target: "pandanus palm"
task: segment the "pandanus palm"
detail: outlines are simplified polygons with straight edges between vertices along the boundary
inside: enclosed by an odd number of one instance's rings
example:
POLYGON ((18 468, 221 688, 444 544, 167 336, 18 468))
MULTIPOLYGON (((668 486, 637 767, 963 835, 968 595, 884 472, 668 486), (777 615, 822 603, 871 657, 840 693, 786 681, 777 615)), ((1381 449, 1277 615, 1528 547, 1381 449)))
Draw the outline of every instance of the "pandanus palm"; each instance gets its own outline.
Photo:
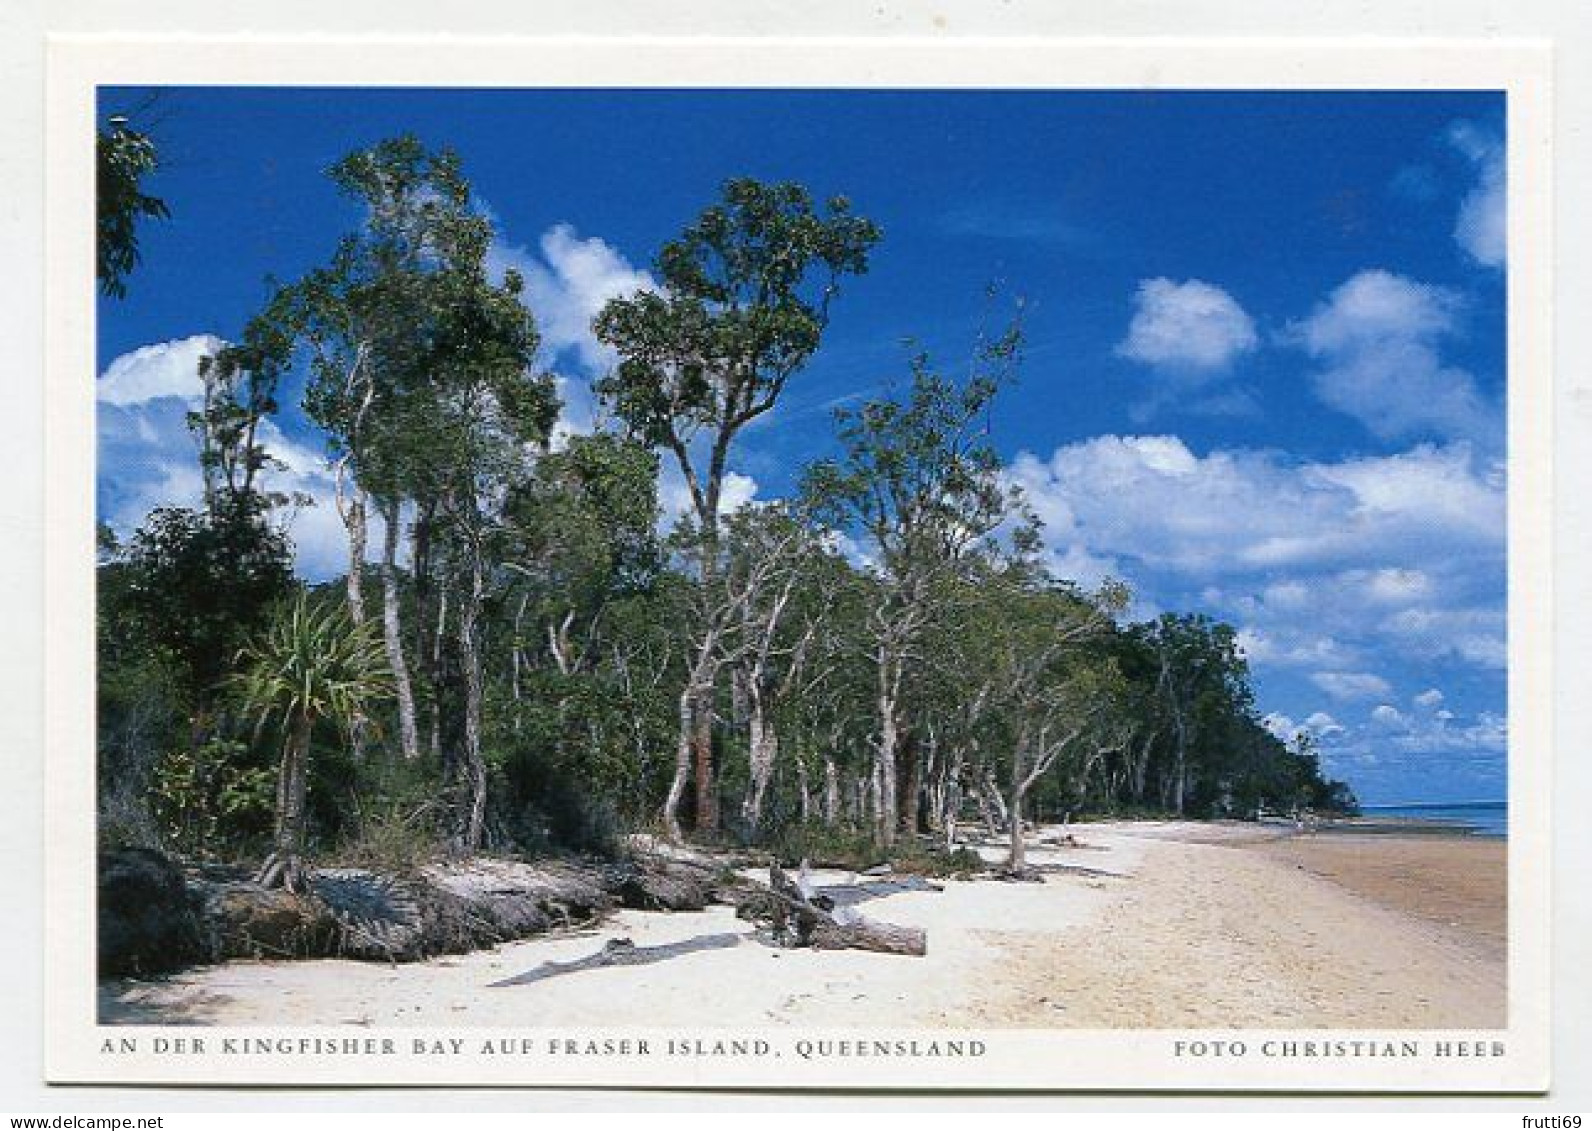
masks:
POLYGON ((302 861, 306 830, 307 773, 312 733, 318 721, 329 720, 347 729, 388 693, 390 678, 382 642, 367 626, 354 624, 339 603, 313 600, 303 594, 280 607, 264 631, 239 652, 240 668, 234 684, 244 704, 264 721, 277 720, 285 738, 276 795, 276 845, 257 876, 260 884, 302 890, 306 877, 302 861))

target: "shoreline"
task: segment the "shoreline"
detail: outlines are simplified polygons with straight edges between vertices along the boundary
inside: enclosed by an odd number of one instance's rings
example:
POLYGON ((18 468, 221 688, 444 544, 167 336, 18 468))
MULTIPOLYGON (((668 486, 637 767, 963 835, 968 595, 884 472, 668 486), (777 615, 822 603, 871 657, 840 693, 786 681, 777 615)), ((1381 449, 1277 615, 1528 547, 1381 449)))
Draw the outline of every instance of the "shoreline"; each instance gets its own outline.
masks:
MULTIPOLYGON (((1468 836, 1298 835, 1238 822, 1102 822, 1069 826, 1081 847, 1057 844, 1055 828, 1036 831, 1029 859, 1048 871, 1041 883, 1013 883, 984 878, 942 881, 941 890, 891 891, 867 902, 868 917, 928 931, 927 957, 780 949, 765 945, 728 907, 669 912, 623 910, 598 926, 393 968, 338 959, 231 962, 155 978, 101 982, 100 1019, 107 1024, 618 1027, 1225 1028, 1491 1028, 1504 1024, 1503 843, 1468 836), (575 972, 526 981, 531 972, 580 960, 620 937, 667 956, 656 964, 575 972)), ((857 882, 850 872, 814 873, 818 884, 857 882)))

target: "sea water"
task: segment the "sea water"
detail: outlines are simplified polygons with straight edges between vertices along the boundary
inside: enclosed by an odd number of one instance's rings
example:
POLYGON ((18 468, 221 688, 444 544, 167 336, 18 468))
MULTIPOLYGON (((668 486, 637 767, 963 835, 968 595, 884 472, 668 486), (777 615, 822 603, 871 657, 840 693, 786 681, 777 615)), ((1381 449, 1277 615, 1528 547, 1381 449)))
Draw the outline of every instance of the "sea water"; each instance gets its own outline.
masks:
POLYGON ((1435 803, 1415 803, 1391 805, 1362 804, 1361 808, 1362 817, 1373 820, 1379 817, 1395 817, 1428 820, 1459 825, 1477 835, 1502 837, 1507 835, 1507 801, 1486 801, 1482 802, 1435 803))

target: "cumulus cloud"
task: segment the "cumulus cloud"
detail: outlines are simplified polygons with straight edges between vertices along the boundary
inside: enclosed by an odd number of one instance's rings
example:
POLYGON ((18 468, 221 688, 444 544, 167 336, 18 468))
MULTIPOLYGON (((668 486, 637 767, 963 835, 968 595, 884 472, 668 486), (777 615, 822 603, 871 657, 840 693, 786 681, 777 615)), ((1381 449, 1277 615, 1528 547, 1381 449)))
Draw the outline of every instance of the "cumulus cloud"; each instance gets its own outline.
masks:
POLYGON ((1432 709, 1440 706, 1446 700, 1443 692, 1435 688, 1430 688, 1413 696, 1412 701, 1416 706, 1427 709, 1432 709))
POLYGON ((1444 363, 1439 346, 1458 331, 1462 302, 1456 292, 1380 270, 1359 272, 1340 286, 1306 318, 1292 325, 1286 338, 1298 344, 1318 366, 1313 376, 1314 389, 1325 404, 1360 421, 1376 436, 1385 440, 1424 436, 1498 443, 1502 434, 1502 412, 1484 398, 1470 372, 1444 363))
POLYGON ((1311 682, 1335 699, 1342 701, 1349 701, 1387 697, 1393 690, 1387 680, 1373 673, 1353 672, 1318 672, 1311 676, 1311 682))
POLYGON ((1325 712, 1317 711, 1306 718, 1304 725, 1319 737, 1327 737, 1345 732, 1346 728, 1331 715, 1325 712))
POLYGON ((1404 729, 1406 725, 1405 716, 1396 708, 1388 704, 1383 704, 1374 708, 1370 714, 1371 721, 1381 727, 1391 730, 1404 729))
MULTIPOLYGON (((1263 628, 1251 623, 1240 627, 1237 633, 1237 645, 1251 663, 1271 666, 1320 668, 1324 665, 1339 666, 1359 660, 1358 652, 1330 635, 1322 635, 1307 625, 1296 625, 1282 621, 1263 628)), ((1207 600, 1208 605, 1232 609, 1233 605, 1222 600, 1223 596, 1218 590, 1215 599, 1207 600)))
POLYGON ((1135 297, 1135 310, 1126 336, 1116 349, 1120 356, 1191 379, 1204 379, 1229 368, 1238 356, 1257 348, 1258 338, 1253 320, 1230 294, 1218 286, 1195 279, 1179 283, 1165 277, 1141 281, 1135 297))
POLYGON ((1397 638, 1408 654, 1426 660, 1454 658, 1479 667, 1501 670, 1507 666, 1507 617, 1502 605, 1489 606, 1436 608, 1424 607, 1405 609, 1389 617, 1383 624, 1387 632, 1397 638))
POLYGON ((1299 725, 1289 716, 1280 712, 1272 712, 1262 717, 1261 723, 1272 735, 1282 742, 1291 743, 1299 733, 1299 725))
POLYGON ((198 373, 199 360, 204 356, 213 355, 225 345, 222 339, 210 334, 200 334, 141 347, 115 358, 96 382, 96 399, 100 404, 127 407, 167 397, 194 398, 201 396, 203 389, 198 373))
POLYGON ((499 242, 489 251, 489 265, 498 275, 509 268, 518 271, 525 280, 524 298, 539 327, 546 364, 553 365, 566 358, 590 373, 601 373, 617 361, 612 351, 597 340, 591 329, 592 320, 610 300, 657 287, 650 274, 633 266, 617 249, 599 237, 581 237, 571 225, 559 224, 542 233, 535 250, 499 242))
POLYGON ((1280 740, 1291 745, 1302 733, 1320 741, 1346 733, 1346 728, 1327 712, 1316 711, 1300 722, 1283 712, 1272 712, 1262 717, 1261 722, 1264 727, 1280 740))
POLYGON ((1504 486, 1467 446, 1422 446, 1397 455, 1296 462, 1274 452, 1239 449, 1196 455, 1178 437, 1105 435, 1062 447, 1045 459, 1021 452, 1007 471, 1046 525, 1047 536, 1059 549, 1079 545, 1092 554, 1137 561, 1156 569, 1207 575, 1290 566, 1335 565, 1365 569, 1364 577, 1389 588, 1411 585, 1414 572, 1376 574, 1404 557, 1422 558, 1438 548, 1502 547, 1504 486))
MULTIPOLYGON (((213 335, 198 335, 136 349, 113 360, 97 381, 98 517, 124 536, 139 527, 155 507, 197 507, 203 500, 203 481, 186 415, 198 406, 202 391, 197 362, 225 344, 213 335)), ((289 437, 272 419, 261 422, 258 439, 276 464, 261 473, 262 488, 308 501, 280 511, 277 517, 294 543, 296 570, 315 581, 340 574, 347 569, 347 538, 335 505, 332 479, 325 458, 317 448, 289 437)), ((370 546, 380 545, 380 522, 375 519, 370 546)))
POLYGON ((1506 180, 1504 146, 1501 138, 1471 122, 1461 121, 1453 124, 1448 131, 1447 140, 1474 168, 1476 181, 1461 201, 1455 223, 1454 236, 1459 245, 1471 259, 1484 266, 1502 268, 1506 261, 1507 238, 1506 180))
POLYGON ((1239 449, 1196 454, 1174 436, 1103 436, 1061 447, 1046 458, 1022 453, 1007 470, 1041 520, 1052 567, 1087 583, 1115 575, 1156 599, 1184 608, 1195 603, 1240 627, 1238 643, 1252 663, 1331 673, 1355 672, 1385 653, 1423 662, 1439 657, 1488 668, 1503 654, 1504 482, 1496 467, 1464 445, 1422 445, 1398 454, 1323 461, 1295 461, 1278 453, 1239 449))

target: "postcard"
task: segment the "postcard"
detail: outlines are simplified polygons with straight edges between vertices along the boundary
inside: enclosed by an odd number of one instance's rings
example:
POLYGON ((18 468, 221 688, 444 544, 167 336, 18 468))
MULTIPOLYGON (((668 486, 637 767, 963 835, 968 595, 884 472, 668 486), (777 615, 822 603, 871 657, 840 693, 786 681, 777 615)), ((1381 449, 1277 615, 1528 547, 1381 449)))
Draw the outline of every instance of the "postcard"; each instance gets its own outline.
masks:
POLYGON ((1533 42, 640 40, 316 41, 58 38, 50 47, 49 1079, 63 1083, 614 1086, 945 1090, 1539 1092, 1548 1088, 1550 163, 1548 52, 1533 42))

